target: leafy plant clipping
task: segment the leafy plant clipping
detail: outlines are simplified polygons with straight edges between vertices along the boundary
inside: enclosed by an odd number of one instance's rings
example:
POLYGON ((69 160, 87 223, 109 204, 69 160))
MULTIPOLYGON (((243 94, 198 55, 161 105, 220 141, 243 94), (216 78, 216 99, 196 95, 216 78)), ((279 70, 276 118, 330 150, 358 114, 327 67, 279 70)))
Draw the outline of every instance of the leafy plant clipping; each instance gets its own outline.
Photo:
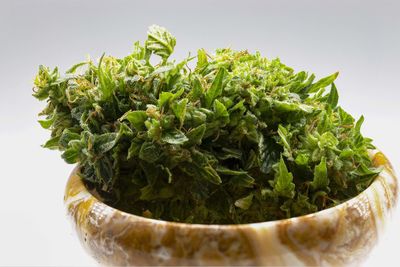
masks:
POLYGON ((187 64, 197 57, 189 57, 180 62, 169 60, 177 41, 165 28, 151 25, 145 45, 135 42, 132 54, 122 58, 103 55, 97 64, 90 60, 74 65, 62 77, 58 70, 40 66, 35 81, 34 97, 47 101, 47 106, 40 114, 46 118, 39 121, 42 127, 51 131, 51 137, 43 147, 61 150, 66 163, 79 164, 82 177, 89 188, 96 191, 106 203, 128 212, 157 219, 193 223, 234 224, 274 220, 307 214, 333 206, 355 196, 369 186, 379 170, 372 167, 368 152, 373 147, 369 138, 364 138, 360 132, 363 117, 356 121, 338 105, 338 93, 334 83, 337 73, 316 81, 314 75, 303 71, 296 72, 276 59, 269 60, 256 53, 219 48, 213 55, 198 49, 196 66, 191 69, 187 64), (149 59, 157 55, 161 60, 155 66, 149 59))

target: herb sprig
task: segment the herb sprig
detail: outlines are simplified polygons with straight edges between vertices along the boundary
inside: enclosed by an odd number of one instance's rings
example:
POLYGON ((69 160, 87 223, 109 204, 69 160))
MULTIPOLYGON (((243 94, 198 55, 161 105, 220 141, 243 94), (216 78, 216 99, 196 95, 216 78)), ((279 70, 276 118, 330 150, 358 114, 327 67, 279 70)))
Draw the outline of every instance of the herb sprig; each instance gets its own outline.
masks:
POLYGON ((47 106, 40 114, 46 118, 39 121, 42 127, 51 131, 51 137, 43 147, 62 151, 62 156, 67 163, 80 163, 82 177, 89 186, 97 191, 106 203, 132 213, 159 219, 192 223, 214 223, 223 224, 256 222, 287 218, 310 213, 333 206, 356 195, 368 187, 380 170, 371 166, 368 150, 372 148, 371 139, 363 137, 360 131, 363 117, 356 121, 338 105, 338 93, 334 83, 338 72, 316 81, 314 75, 303 71, 297 72, 281 63, 279 59, 269 60, 256 53, 219 48, 213 56, 202 49, 198 50, 196 67, 192 70, 186 65, 196 57, 177 62, 169 59, 177 41, 166 29, 151 25, 145 45, 135 42, 132 54, 122 58, 103 55, 97 64, 90 60, 75 64, 62 77, 58 70, 40 66, 35 82, 34 97, 48 102, 47 106), (154 56, 160 57, 160 63, 152 64, 149 59, 154 56))

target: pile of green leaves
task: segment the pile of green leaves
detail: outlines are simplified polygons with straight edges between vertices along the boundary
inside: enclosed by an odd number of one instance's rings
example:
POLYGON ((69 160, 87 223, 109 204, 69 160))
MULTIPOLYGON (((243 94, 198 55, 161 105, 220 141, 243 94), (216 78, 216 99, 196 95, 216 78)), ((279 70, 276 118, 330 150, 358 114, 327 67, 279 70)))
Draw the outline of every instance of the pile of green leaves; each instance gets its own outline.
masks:
POLYGON ((161 26, 151 26, 144 46, 136 42, 132 53, 124 58, 102 56, 97 64, 89 60, 75 65, 61 77, 58 70, 40 66, 35 82, 34 96, 40 100, 46 100, 49 105, 39 114, 47 117, 39 121, 42 127, 51 130, 51 138, 43 147, 61 150, 66 163, 80 163, 82 177, 90 188, 95 189, 105 202, 122 210, 157 219, 193 223, 213 223, 224 224, 258 222, 292 217, 310 213, 330 207, 355 196, 368 187, 380 170, 372 167, 368 152, 372 147, 370 139, 364 138, 360 132, 363 117, 356 121, 338 105, 338 93, 334 83, 337 73, 316 81, 314 76, 303 71, 296 72, 276 59, 269 60, 256 53, 219 49, 212 56, 202 49, 198 50, 197 57, 189 57, 180 62, 169 60, 176 43, 175 38, 161 26), (161 60, 153 65, 155 55, 161 60))

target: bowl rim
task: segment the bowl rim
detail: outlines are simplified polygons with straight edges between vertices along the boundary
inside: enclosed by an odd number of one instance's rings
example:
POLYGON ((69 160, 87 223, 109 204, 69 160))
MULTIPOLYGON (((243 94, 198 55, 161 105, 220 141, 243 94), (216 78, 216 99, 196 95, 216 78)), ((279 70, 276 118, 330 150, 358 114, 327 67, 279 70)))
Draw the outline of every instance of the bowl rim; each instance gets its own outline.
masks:
MULTIPOLYGON (((375 167, 382 167, 381 173, 375 177, 374 181, 363 191, 357 195, 335 206, 312 213, 294 217, 276 220, 260 222, 237 224, 208 224, 190 223, 170 221, 149 218, 134 214, 129 213, 109 205, 102 201, 89 190, 79 174, 80 167, 78 164, 73 170, 67 184, 67 191, 68 189, 70 180, 75 176, 77 182, 76 186, 82 187, 82 193, 83 193, 94 201, 91 207, 96 204, 101 206, 108 210, 109 212, 118 213, 124 217, 126 217, 130 220, 138 221, 154 225, 165 225, 176 228, 205 229, 209 230, 213 229, 224 230, 233 230, 253 228, 264 228, 279 224, 287 224, 313 217, 324 217, 337 211, 353 205, 369 194, 371 194, 374 187, 380 186, 381 180, 387 181, 388 177, 394 178, 397 186, 397 179, 392 166, 390 162, 384 154, 379 150, 375 149, 368 152, 373 162, 378 154, 383 158, 375 164, 375 167)), ((66 192, 65 203, 67 203, 69 197, 66 192)), ((395 192, 396 198, 398 193, 395 192)))

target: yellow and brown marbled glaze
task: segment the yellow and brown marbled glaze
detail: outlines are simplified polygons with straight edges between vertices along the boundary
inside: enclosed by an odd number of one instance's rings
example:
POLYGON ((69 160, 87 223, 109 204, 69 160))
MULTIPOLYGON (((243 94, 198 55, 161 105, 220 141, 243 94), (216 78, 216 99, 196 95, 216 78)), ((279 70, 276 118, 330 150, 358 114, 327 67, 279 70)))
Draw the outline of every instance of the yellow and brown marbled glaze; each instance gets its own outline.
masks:
POLYGON ((82 244, 101 265, 221 265, 310 266, 341 266, 358 264, 363 260, 377 242, 386 220, 396 204, 398 187, 392 166, 381 152, 373 151, 371 155, 375 166, 382 166, 383 170, 369 188, 356 197, 335 207, 305 216, 277 221, 237 225, 202 225, 168 222, 150 219, 126 213, 109 206, 100 201, 88 191, 77 174, 77 167, 71 175, 66 188, 65 203, 82 244))

